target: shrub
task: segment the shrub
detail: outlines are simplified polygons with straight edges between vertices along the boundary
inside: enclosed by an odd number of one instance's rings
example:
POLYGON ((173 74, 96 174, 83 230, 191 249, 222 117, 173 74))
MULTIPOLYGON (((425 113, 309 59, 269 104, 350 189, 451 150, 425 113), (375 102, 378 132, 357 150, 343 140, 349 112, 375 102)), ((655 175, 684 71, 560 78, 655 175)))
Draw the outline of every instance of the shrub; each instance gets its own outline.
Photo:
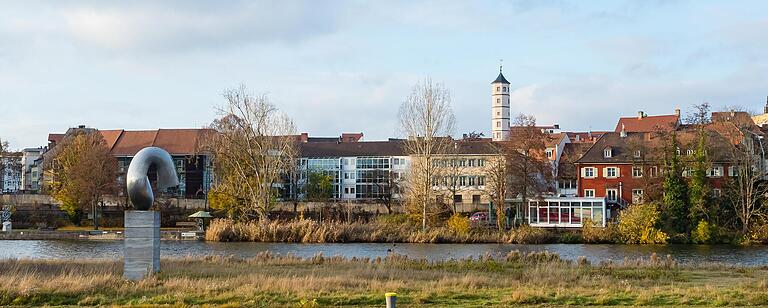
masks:
POLYGON ((470 229, 470 222, 468 218, 460 214, 455 213, 448 219, 447 224, 448 229, 456 233, 461 234, 465 234, 469 233, 470 229))
POLYGON ((532 227, 528 225, 523 225, 516 229, 512 230, 508 232, 503 242, 518 244, 538 244, 553 243, 557 242, 557 238, 551 231, 541 228, 532 227))
POLYGON ((617 241, 617 237, 615 225, 610 224, 606 227, 601 227, 599 226, 589 218, 585 218, 582 222, 582 234, 583 242, 588 243, 613 243, 617 241))
POLYGON ((706 221, 702 220, 698 224, 696 228, 691 232, 691 241, 698 244, 709 243, 713 240, 713 235, 716 231, 716 229, 706 221))
POLYGON ((655 227, 659 220, 660 214, 656 204, 633 204, 623 211, 619 217, 618 230, 619 236, 622 242, 629 244, 657 244, 665 243, 669 239, 668 235, 655 227))

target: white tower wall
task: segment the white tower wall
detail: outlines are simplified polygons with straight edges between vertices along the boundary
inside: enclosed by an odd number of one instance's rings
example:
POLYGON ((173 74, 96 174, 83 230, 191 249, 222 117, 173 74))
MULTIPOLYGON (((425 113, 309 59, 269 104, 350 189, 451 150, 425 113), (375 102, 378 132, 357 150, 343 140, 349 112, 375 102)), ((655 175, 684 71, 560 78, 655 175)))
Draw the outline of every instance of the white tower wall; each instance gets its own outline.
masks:
MULTIPOLYGON (((497 141, 508 140, 510 128, 510 83, 498 82, 491 83, 492 89, 492 140, 497 141)), ((500 77, 503 78, 500 73, 500 77)))

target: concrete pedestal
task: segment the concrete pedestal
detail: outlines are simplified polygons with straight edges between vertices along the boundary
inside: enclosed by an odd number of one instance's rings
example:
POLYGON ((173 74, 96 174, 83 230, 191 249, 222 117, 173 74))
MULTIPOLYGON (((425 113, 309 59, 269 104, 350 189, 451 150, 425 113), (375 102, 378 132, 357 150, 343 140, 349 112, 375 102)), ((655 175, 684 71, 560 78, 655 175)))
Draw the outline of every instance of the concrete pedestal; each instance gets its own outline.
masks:
POLYGON ((160 211, 125 211, 124 222, 125 229, 124 236, 124 278, 128 280, 140 280, 159 271, 160 269, 160 211))
POLYGON ((11 232, 12 230, 12 223, 9 221, 7 221, 2 223, 2 231, 5 232, 11 232))

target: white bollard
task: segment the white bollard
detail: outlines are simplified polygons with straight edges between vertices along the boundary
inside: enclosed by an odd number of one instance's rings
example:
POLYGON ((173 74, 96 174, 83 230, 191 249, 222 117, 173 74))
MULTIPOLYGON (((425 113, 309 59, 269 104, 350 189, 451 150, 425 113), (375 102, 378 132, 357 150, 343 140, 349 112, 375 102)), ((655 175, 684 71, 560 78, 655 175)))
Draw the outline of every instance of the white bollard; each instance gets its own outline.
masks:
POLYGON ((397 294, 395 293, 387 293, 385 294, 386 300, 386 308, 396 308, 397 294))

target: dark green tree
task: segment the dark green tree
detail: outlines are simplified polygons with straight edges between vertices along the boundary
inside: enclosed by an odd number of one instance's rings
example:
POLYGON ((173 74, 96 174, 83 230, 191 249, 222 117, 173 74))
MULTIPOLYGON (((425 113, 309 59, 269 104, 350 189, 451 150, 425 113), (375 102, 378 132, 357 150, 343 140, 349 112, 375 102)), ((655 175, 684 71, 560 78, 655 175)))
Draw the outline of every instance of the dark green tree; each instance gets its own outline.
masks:
POLYGON ((710 210, 710 200, 711 188, 707 179, 707 172, 710 166, 707 156, 706 132, 700 128, 697 138, 697 145, 691 165, 690 198, 691 207, 690 205, 689 218, 691 223, 695 224, 702 220, 709 221, 711 213, 710 210))
POLYGON ((707 179, 707 173, 711 166, 708 157, 708 136, 706 127, 711 121, 709 116, 710 112, 710 108, 709 103, 705 102, 701 104, 693 106, 693 112, 688 115, 687 122, 696 128, 696 142, 694 155, 690 163, 691 170, 690 193, 689 227, 692 229, 701 221, 713 222, 711 218, 718 213, 713 213, 711 195, 711 189, 709 181, 707 179))
POLYGON ((333 197, 333 176, 320 172, 310 171, 307 176, 306 193, 306 199, 310 201, 327 201, 333 197))
POLYGON ((664 211, 665 217, 664 223, 669 230, 679 233, 684 233, 688 231, 689 223, 688 219, 689 205, 689 195, 688 186, 685 180, 682 176, 683 169, 680 157, 676 134, 672 132, 667 144, 665 159, 665 176, 663 185, 664 193, 663 199, 666 210, 664 211))

